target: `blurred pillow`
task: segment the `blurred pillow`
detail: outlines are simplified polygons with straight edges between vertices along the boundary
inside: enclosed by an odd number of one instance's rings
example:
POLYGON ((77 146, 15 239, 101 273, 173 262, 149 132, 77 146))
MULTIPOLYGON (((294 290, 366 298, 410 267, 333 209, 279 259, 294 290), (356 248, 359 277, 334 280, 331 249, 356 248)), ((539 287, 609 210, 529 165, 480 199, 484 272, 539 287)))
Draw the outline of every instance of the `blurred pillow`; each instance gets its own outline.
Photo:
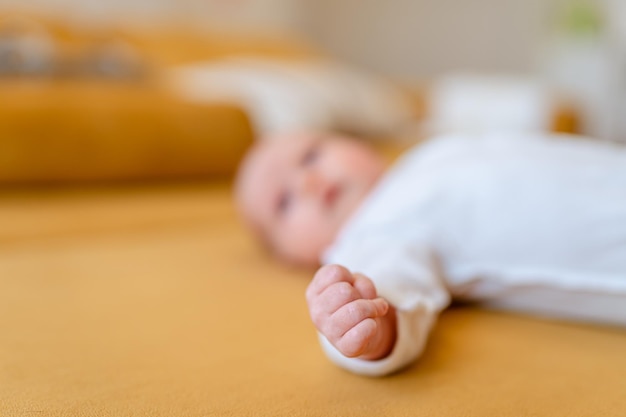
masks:
POLYGON ((0 103, 0 184, 20 184, 190 178, 228 177, 233 173, 239 160, 254 139, 247 116, 239 107, 222 104, 203 104, 186 102, 146 83, 137 84, 83 80, 0 81, 2 96, 0 103))
POLYGON ((554 92, 547 88, 538 81, 530 78, 508 75, 486 75, 466 73, 453 73, 438 78, 431 85, 428 98, 429 106, 429 117, 423 122, 429 134, 438 134, 456 132, 465 132, 480 133, 496 131, 554 131, 555 114, 557 110, 557 98, 554 92))
POLYGON ((258 136, 296 130, 335 130, 363 136, 382 136, 392 134, 410 123, 414 117, 413 102, 401 89, 382 78, 348 66, 321 60, 287 60, 247 57, 240 57, 199 63, 180 67, 169 71, 168 82, 177 93, 188 100, 199 102, 233 102, 246 109, 258 136))

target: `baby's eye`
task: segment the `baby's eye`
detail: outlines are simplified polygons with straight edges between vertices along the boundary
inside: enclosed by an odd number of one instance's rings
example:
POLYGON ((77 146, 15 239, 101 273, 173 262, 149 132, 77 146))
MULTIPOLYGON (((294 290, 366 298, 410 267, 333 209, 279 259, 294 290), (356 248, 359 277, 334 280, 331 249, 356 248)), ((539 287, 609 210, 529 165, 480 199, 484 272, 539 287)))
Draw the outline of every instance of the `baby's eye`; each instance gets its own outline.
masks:
POLYGON ((282 214, 286 212, 290 207, 292 203, 292 195, 290 192, 286 191, 280 194, 277 204, 276 210, 278 214, 282 214))
POLYGON ((319 156, 320 152, 319 145, 316 144, 308 149, 303 156, 301 161, 303 166, 309 165, 315 162, 319 156))

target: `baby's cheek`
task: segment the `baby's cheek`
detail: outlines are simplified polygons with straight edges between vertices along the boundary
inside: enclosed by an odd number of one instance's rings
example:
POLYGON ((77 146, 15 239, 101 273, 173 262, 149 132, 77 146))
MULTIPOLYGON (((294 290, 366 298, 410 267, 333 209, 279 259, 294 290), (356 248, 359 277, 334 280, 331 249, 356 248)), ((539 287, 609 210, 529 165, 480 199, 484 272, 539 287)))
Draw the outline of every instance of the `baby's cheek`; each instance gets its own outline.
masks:
POLYGON ((314 241, 321 245, 325 245, 334 238, 334 223, 332 217, 322 214, 315 216, 311 216, 309 220, 306 224, 307 234, 314 241))
POLYGON ((311 216, 302 218, 297 222, 291 223, 282 240, 282 245, 285 251, 290 254, 293 259, 297 261, 309 264, 318 262, 323 252, 332 241, 331 229, 332 225, 326 219, 311 216))

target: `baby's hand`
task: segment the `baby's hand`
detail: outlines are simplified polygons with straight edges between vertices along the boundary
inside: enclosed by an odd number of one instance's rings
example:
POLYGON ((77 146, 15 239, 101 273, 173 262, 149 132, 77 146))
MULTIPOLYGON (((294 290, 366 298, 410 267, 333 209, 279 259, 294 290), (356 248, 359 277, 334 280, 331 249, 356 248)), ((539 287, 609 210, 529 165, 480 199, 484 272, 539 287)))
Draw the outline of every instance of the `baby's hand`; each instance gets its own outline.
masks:
POLYGON ((393 347, 396 337, 395 310, 387 301, 377 296, 376 288, 370 279, 360 274, 352 274, 346 268, 336 265, 328 265, 319 269, 307 289, 306 296, 312 321, 318 330, 345 356, 373 360, 380 359, 388 355, 393 347))

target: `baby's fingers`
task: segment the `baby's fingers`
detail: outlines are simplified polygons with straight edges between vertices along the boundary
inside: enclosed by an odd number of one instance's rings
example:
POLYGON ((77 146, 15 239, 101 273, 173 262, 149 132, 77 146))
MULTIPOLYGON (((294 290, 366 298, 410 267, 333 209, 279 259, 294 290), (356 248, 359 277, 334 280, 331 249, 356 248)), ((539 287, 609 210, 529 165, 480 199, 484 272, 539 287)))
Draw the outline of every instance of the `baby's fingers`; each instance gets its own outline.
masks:
POLYGON ((341 282, 345 282, 352 284, 354 281, 352 274, 344 267, 337 265, 327 265, 320 268, 315 274, 313 279, 307 288, 306 293, 306 300, 310 303, 327 288, 332 285, 341 282))
POLYGON ((385 315, 389 308, 388 304, 383 298, 378 298, 373 300, 359 299, 351 302, 340 308, 330 316, 322 331, 325 335, 333 344, 337 344, 343 336, 347 334, 350 330, 366 319, 374 319, 385 315))
POLYGON ((378 324, 373 318, 367 318, 348 330, 334 345, 344 356, 353 358, 360 356, 366 353, 370 347, 370 343, 374 338, 378 329, 378 324))
POLYGON ((371 299, 376 299, 377 295, 376 287, 371 279, 364 275, 359 273, 353 274, 354 280, 353 286, 358 291, 362 298, 371 299))
POLYGON ((309 309, 312 320, 316 327, 320 328, 323 322, 327 320, 338 310, 344 306, 354 301, 362 298, 358 290, 347 282, 337 282, 327 288, 309 303, 309 309))

